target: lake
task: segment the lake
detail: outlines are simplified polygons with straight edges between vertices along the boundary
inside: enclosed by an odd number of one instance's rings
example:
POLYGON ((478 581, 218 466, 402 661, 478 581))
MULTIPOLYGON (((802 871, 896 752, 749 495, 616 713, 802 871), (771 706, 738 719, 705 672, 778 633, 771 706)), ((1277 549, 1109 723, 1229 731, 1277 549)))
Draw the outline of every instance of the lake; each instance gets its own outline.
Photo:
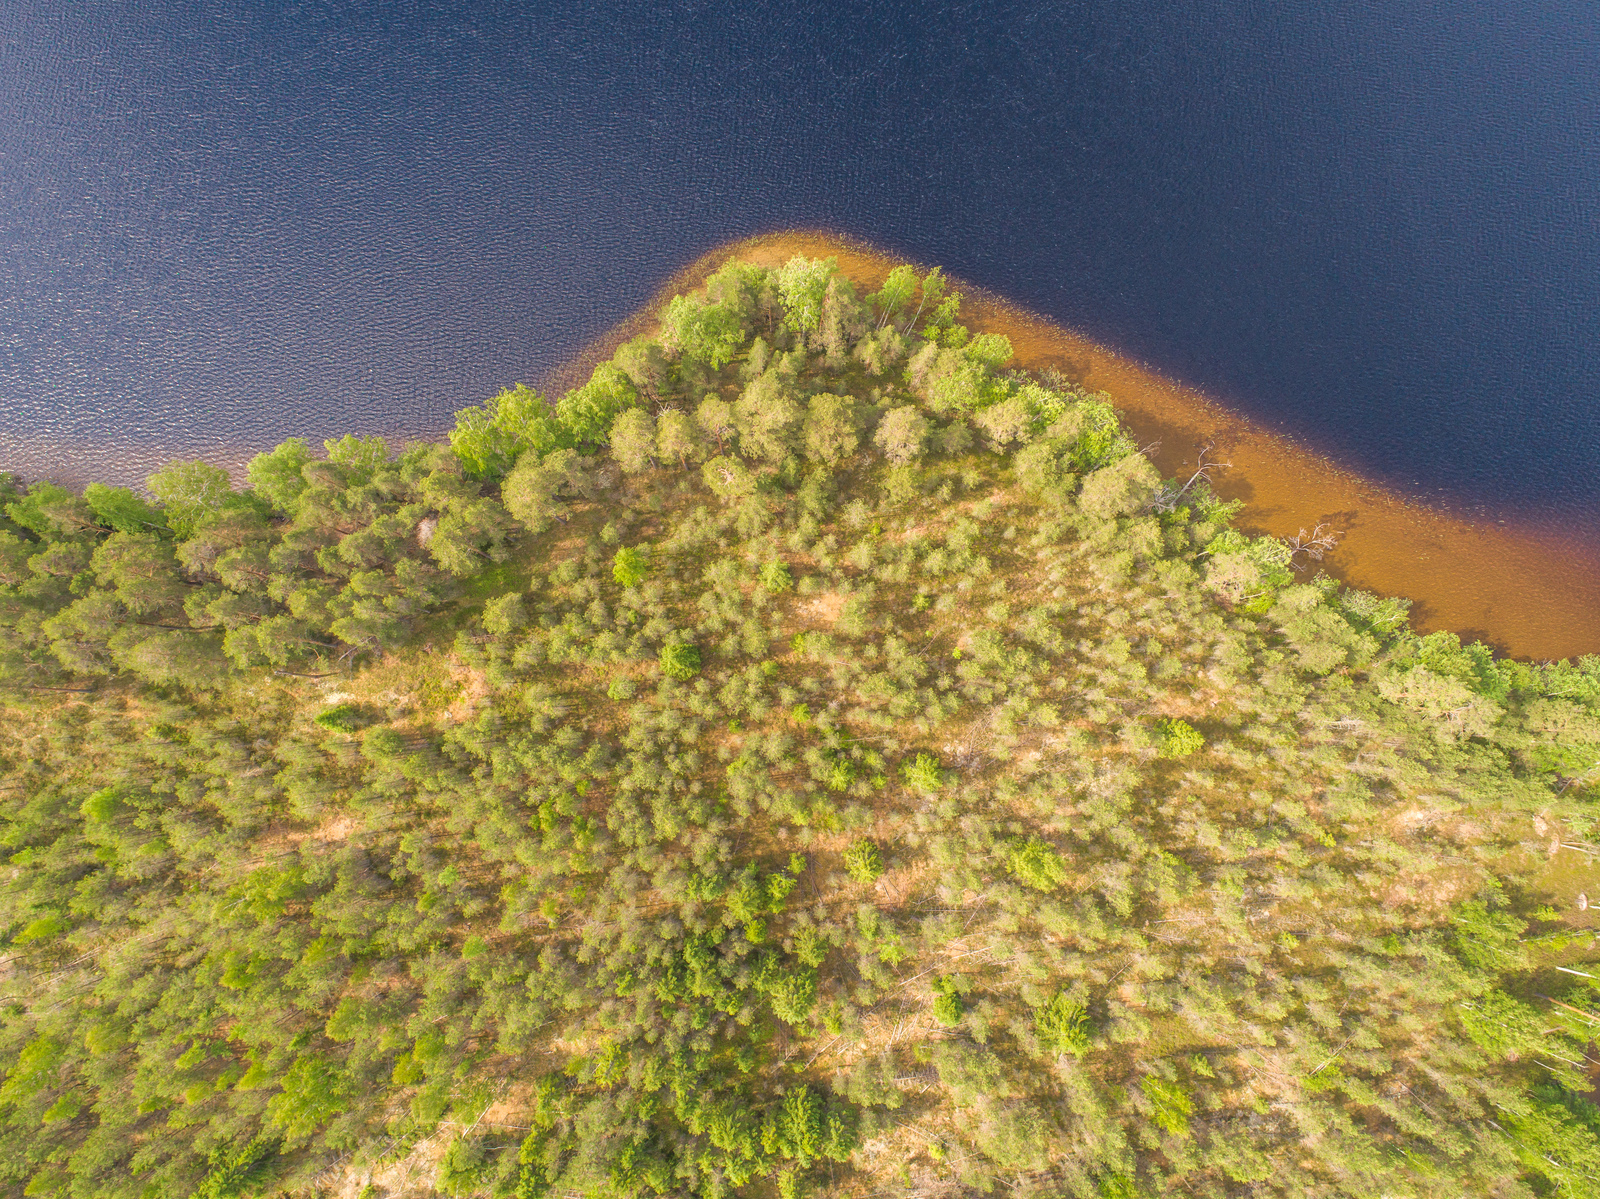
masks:
POLYGON ((0 22, 0 449, 13 469, 122 479, 173 453, 239 454, 290 435, 437 434, 455 410, 515 380, 536 380, 646 299, 663 280, 714 244, 783 226, 831 227, 951 271, 1118 348, 1406 495, 1463 511, 1569 529, 1589 540, 1600 530, 1600 31, 1592 5, 1458 3, 766 4, 691 2, 668 5, 9 5, 0 22))

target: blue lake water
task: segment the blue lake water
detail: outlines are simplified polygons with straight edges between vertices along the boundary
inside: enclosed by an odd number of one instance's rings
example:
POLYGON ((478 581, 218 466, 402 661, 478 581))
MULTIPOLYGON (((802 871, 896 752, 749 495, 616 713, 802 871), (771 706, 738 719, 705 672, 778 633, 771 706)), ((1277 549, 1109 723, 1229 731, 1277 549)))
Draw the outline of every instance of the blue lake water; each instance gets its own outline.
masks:
POLYGON ((1600 20, 1592 4, 1356 2, 893 3, 243 6, 176 3, 59 5, 12 0, 0 15, 0 443, 12 466, 123 475, 130 443, 156 455, 355 431, 437 432, 454 409, 545 371, 647 298, 678 267, 723 240, 786 226, 829 226, 947 269, 1117 346, 1409 493, 1517 516, 1600 513, 1600 20))

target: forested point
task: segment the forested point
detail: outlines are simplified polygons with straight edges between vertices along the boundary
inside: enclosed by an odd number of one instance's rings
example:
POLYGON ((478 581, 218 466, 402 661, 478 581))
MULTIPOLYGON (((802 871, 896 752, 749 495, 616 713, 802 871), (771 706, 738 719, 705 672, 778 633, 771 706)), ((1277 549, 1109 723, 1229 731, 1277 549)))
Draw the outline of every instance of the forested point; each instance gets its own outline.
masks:
POLYGON ((251 461, 245 487, 205 462, 172 463, 147 490, 0 483, 0 848, 8 867, 0 897, 0 1176, 10 1194, 147 1199, 288 1195, 675 1196, 1600 1196, 1600 1109, 1594 1101, 1600 969, 1585 909, 1600 786, 1600 658, 1530 665, 1408 626, 1406 602, 1342 588, 1293 544, 1240 532, 1204 477, 1164 481, 1123 431, 1107 398, 1013 364, 1005 337, 969 334, 942 275, 900 267, 865 297, 829 262, 799 257, 772 271, 733 260, 555 403, 521 385, 461 413, 447 444, 291 440, 251 461))

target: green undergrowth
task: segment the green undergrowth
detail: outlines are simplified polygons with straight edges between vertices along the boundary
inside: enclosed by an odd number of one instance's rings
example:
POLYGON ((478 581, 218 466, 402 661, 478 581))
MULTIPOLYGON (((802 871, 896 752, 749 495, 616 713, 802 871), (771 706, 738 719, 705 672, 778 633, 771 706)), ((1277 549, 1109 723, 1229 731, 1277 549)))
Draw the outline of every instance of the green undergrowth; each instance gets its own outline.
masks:
POLYGON ((1600 1111, 1591 1100, 1598 956, 1575 890, 1591 868, 1600 741, 1600 660, 1528 665, 1406 626, 1406 603, 1342 589, 1276 539, 1246 536, 1207 485, 1164 482, 1121 431, 1106 397, 1015 370, 1004 337, 969 335, 941 278, 900 269, 867 298, 828 263, 798 259, 773 272, 733 262, 554 406, 522 386, 461 414, 449 445, 290 441, 253 461, 243 490, 205 463, 176 463, 134 492, 7 483, 0 540, 0 831, 4 996, 0 1003, 0 1179, 27 1195, 162 1197, 337 1193, 550 1196, 1037 1195, 1531 1196, 1600 1194, 1600 1111))

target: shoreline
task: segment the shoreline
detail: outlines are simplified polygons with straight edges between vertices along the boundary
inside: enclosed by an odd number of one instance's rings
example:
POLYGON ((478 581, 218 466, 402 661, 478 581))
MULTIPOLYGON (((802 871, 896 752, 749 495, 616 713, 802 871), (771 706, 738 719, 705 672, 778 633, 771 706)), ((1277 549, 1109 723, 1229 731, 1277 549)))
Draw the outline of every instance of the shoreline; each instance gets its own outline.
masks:
MULTIPOLYGON (((1447 629, 1520 659, 1549 660, 1600 652, 1600 549, 1526 524, 1475 520, 1414 501, 1339 465, 1288 436, 1266 429, 1212 397, 986 290, 952 276, 951 287, 963 292, 962 321, 976 332, 1002 332, 1012 340, 1017 365, 1028 369, 1056 368, 1077 383, 1109 394, 1124 422, 1165 476, 1188 475, 1200 446, 1210 446, 1209 459, 1232 464, 1214 474, 1216 492, 1246 502, 1235 524, 1246 531, 1288 537, 1323 522, 1344 535, 1320 567, 1352 587, 1413 599, 1412 623, 1421 633, 1447 629)), ((674 294, 694 289, 730 257, 739 256, 772 267, 797 254, 838 258, 841 269, 866 291, 878 286, 891 267, 905 261, 855 238, 825 230, 788 230, 753 236, 716 247, 678 270, 639 308, 536 381, 540 390, 552 397, 580 383, 624 341, 657 327, 656 313, 674 294)), ((260 447, 247 449, 207 441, 188 450, 236 473, 260 447)), ((66 464, 78 457, 73 445, 56 445, 42 455, 43 476, 76 483, 76 470, 49 471, 51 460, 66 464)), ((147 447, 139 456, 156 460, 187 452, 177 447, 147 447)))
MULTIPOLYGON (((1600 551, 1544 530, 1508 522, 1484 523, 1405 498, 1285 435, 1266 429, 1212 397, 984 289, 952 276, 951 287, 963 292, 962 321, 976 332, 1002 332, 1012 339, 1017 365, 1033 370, 1052 365, 1077 382, 1110 395, 1123 420, 1146 450, 1165 476, 1193 471, 1197 447, 1211 445, 1211 458, 1232 463, 1214 476, 1217 493, 1246 502, 1235 524, 1246 531, 1290 537, 1321 522, 1344 534, 1319 567, 1352 587, 1412 599, 1412 624, 1420 633, 1447 629, 1519 659, 1552 660, 1600 652, 1600 551)), ((825 230, 788 230, 750 237, 715 248, 674 274, 639 311, 590 343, 540 382, 551 396, 579 383, 623 341, 656 327, 655 312, 675 294, 697 286, 729 257, 742 256, 766 266, 778 265, 795 254, 838 258, 841 269, 866 291, 879 285, 889 269, 907 259, 884 253, 860 239, 825 230)))

